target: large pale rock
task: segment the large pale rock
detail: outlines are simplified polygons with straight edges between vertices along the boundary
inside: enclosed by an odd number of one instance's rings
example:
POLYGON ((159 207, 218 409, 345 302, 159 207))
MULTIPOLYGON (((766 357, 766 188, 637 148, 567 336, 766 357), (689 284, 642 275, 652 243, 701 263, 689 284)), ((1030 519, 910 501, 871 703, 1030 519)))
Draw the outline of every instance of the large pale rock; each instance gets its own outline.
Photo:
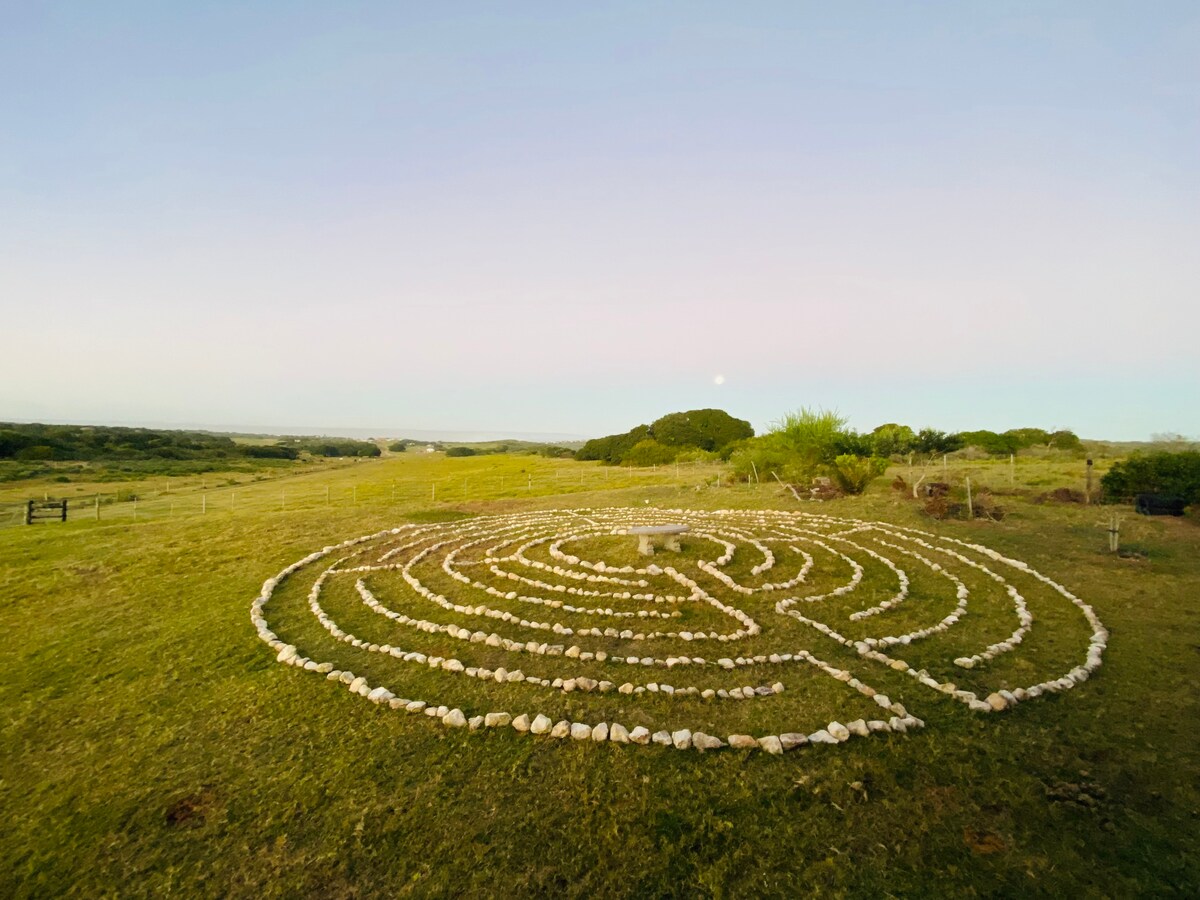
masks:
POLYGON ((804 744, 808 743, 808 736, 802 733, 785 733, 778 736, 783 750, 791 750, 804 744))
POLYGON ((810 743, 820 743, 837 744, 838 740, 834 737, 826 730, 822 729, 809 735, 808 739, 810 743))
POLYGON ((598 742, 607 741, 609 737, 609 726, 605 723, 601 722, 592 728, 591 735, 593 741, 598 742))
POLYGON ((866 737, 870 732, 866 722, 862 719, 856 719, 856 720, 846 723, 846 727, 851 734, 866 737))
POLYGON ((609 741, 623 744, 630 742, 630 736, 628 730, 622 725, 618 723, 613 723, 609 729, 609 741))
POLYGON ((565 738, 570 735, 571 723, 564 720, 555 724, 549 733, 551 737, 558 738, 565 738))
POLYGON ((671 733, 671 741, 676 749, 687 749, 691 746, 692 740, 692 734, 690 730, 686 729, 681 729, 671 733))
POLYGON ((758 742, 761 748, 767 752, 774 755, 781 755, 783 752, 783 747, 780 738, 774 735, 761 737, 758 742))
POLYGON ((542 714, 538 714, 531 723, 529 729, 532 734, 545 734, 550 732, 553 726, 552 720, 542 714))
POLYGON ((661 730, 652 734, 651 739, 654 743, 666 746, 671 746, 672 742, 671 732, 661 730))
POLYGON ((512 718, 510 714, 506 712, 494 712, 492 713, 487 713, 484 718, 484 723, 486 727, 501 727, 506 726, 511 723, 512 718))
POLYGON ((513 728, 520 732, 525 732, 529 730, 530 726, 530 719, 528 715, 523 713, 514 718, 510 723, 513 728))
POLYGON ((850 735, 849 729, 844 725, 835 721, 830 723, 825 730, 840 742, 847 740, 850 735))
POLYGON ((698 750, 703 751, 722 748, 726 745, 718 738, 699 731, 692 734, 692 746, 698 750))
POLYGON ((579 740, 591 740, 592 728, 584 723, 572 723, 570 726, 570 735, 572 739, 579 740))
POLYGON ((728 745, 733 748, 738 749, 757 749, 759 746, 758 741, 752 736, 741 734, 735 734, 728 737, 728 745))
POLYGON ((629 740, 633 743, 643 745, 650 743, 651 736, 649 730, 643 726, 637 726, 629 731, 629 740))
POLYGON ((986 702, 992 710, 999 711, 1004 710, 1009 704, 1007 699, 998 693, 992 693, 986 698, 986 702))
POLYGON ((468 724, 464 713, 459 709, 455 708, 442 717, 443 724, 452 727, 464 727, 468 724))

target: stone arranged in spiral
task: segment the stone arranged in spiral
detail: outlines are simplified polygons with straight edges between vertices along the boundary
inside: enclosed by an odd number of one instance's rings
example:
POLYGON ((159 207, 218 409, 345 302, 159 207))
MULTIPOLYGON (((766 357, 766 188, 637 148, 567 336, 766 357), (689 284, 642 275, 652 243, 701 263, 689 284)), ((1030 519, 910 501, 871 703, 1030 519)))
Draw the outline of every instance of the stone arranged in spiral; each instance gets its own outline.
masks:
POLYGON ((924 721, 864 679, 883 678, 962 703, 985 714, 1082 684, 1099 667, 1108 635, 1090 606, 1030 566, 980 545, 877 522, 777 511, 613 509, 532 512, 390 529, 320 549, 268 579, 252 605, 252 622, 281 662, 323 676, 378 704, 472 730, 505 728, 532 735, 697 749, 760 748, 776 754, 800 746, 923 727, 924 721), (687 524, 679 551, 640 557, 630 527, 687 524), (361 675, 317 657, 354 658, 361 675), (762 734, 739 733, 747 721, 762 734))

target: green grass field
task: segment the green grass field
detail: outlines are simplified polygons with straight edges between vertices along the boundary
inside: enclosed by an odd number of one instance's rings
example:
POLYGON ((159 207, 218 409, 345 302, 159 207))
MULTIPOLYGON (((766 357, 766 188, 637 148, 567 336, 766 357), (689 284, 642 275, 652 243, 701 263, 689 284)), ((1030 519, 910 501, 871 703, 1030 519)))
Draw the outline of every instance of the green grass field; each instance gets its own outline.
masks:
MULTIPOLYGON (((815 894, 1121 896, 1196 894, 1200 889, 1200 759, 1194 734, 1200 649, 1200 528, 1197 521, 1124 517, 1121 556, 1107 553, 1108 508, 1030 500, 1057 487, 1083 488, 1083 465, 1072 461, 952 462, 948 479, 992 487, 1006 514, 1000 521, 932 521, 888 484, 901 465, 860 497, 802 506, 778 485, 722 485, 718 466, 623 471, 531 456, 445 457, 412 453, 380 459, 248 472, 148 478, 129 483, 45 480, 0 484, 0 515, 46 493, 80 499, 68 522, 0 528, 0 607, 3 611, 3 761, 0 765, 0 891, 6 896, 365 896, 494 895, 719 896, 815 894), (311 673, 278 664, 250 623, 250 605, 267 577, 323 546, 405 523, 461 522, 492 513, 599 507, 797 510, 886 522, 987 545, 1054 578, 1093 607, 1112 635, 1100 670, 1074 689, 985 716, 835 645, 823 655, 915 709, 925 729, 799 749, 782 756, 726 749, 711 753, 534 738, 499 728, 472 733, 371 703, 311 673)), ((829 715, 866 715, 826 679, 790 673, 787 693, 755 703, 704 706, 701 701, 570 694, 548 700, 565 717, 650 720, 682 709, 720 734, 768 727, 779 709, 823 727, 829 715)), ((331 639, 307 614, 301 572, 266 607, 281 634, 329 660, 422 697, 444 692, 470 713, 517 708, 535 688, 488 685, 372 659, 331 639)), ((1087 629, 1033 586, 1027 589, 1037 618, 1029 644, 994 671, 1014 682, 1078 657, 1087 629)), ((321 602, 352 633, 385 628, 340 582, 321 602)), ((974 640, 1003 636, 1005 623, 985 606, 959 626, 974 640)), ((616 563, 637 561, 625 542, 597 537, 582 545, 616 563)), ((746 605, 765 628, 780 619, 757 597, 746 605)), ((871 568, 861 590, 883 596, 886 571, 871 568)), ((936 575, 914 570, 913 591, 935 594, 936 575)), ((448 648, 436 635, 405 637, 431 654, 448 648)), ((455 588, 433 566, 424 577, 449 597, 455 588)), ((404 584, 379 576, 379 595, 400 596, 404 584)), ((771 682, 772 670, 750 666, 746 683, 771 682)), ((939 660, 914 648, 910 660, 932 670, 939 660)), ((681 558, 693 562, 705 552, 685 543, 681 558)), ((734 556, 733 572, 749 578, 747 560, 734 556)), ((981 593, 987 578, 971 573, 968 586, 981 593)), ((527 662, 553 674, 549 659, 527 662)))

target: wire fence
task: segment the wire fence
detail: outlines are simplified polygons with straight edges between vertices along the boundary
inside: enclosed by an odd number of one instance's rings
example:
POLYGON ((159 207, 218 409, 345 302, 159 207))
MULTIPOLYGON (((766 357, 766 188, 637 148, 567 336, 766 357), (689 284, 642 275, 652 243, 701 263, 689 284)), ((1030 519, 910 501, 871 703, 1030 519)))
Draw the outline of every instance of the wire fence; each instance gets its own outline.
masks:
MULTIPOLYGON (((424 478, 407 475, 394 479, 350 479, 322 480, 318 475, 208 487, 192 483, 172 485, 169 479, 150 479, 97 492, 67 496, 67 520, 105 523, 150 521, 182 517, 253 513, 257 515, 324 508, 375 507, 454 504, 472 501, 523 498, 643 486, 719 486, 728 469, 723 465, 705 463, 644 467, 561 465, 532 466, 528 471, 476 469, 424 478)), ((0 504, 0 529, 25 524, 28 500, 41 502, 65 499, 40 488, 32 498, 0 504)))

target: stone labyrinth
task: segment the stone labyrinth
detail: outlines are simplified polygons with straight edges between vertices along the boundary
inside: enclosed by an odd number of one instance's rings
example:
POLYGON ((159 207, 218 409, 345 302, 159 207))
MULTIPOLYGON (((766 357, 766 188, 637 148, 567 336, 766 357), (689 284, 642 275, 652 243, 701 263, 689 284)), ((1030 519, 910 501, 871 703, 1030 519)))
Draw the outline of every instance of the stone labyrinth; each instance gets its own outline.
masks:
POLYGON ((399 713, 428 716, 449 728, 685 749, 754 748, 777 754, 797 747, 924 728, 923 716, 947 715, 955 702, 984 715, 1075 688, 1100 666, 1108 634, 1090 606, 1048 577, 987 547, 898 526, 820 515, 771 511, 615 509, 528 512, 390 529, 315 551, 266 581, 252 608, 252 622, 283 664, 303 669, 399 713), (630 527, 687 524, 679 550, 639 556, 630 527))

